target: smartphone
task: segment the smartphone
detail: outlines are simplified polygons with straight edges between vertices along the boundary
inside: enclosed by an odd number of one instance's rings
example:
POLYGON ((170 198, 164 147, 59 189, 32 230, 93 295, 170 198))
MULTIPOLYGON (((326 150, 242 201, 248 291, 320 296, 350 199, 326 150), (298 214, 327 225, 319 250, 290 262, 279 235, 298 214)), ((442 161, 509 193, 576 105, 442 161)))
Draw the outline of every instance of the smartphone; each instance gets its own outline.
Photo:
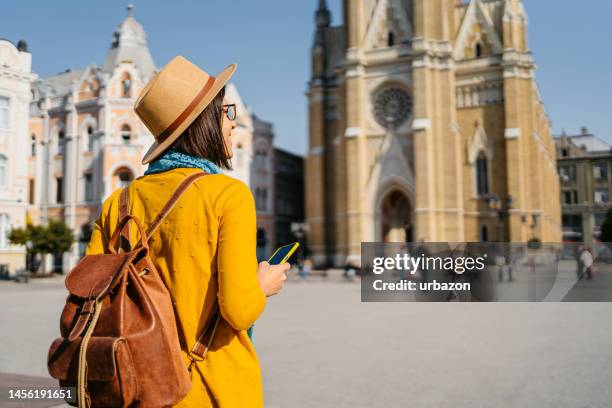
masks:
POLYGON ((276 265, 281 264, 287 261, 299 246, 299 242, 295 242, 278 248, 269 259, 268 262, 271 265, 276 265))

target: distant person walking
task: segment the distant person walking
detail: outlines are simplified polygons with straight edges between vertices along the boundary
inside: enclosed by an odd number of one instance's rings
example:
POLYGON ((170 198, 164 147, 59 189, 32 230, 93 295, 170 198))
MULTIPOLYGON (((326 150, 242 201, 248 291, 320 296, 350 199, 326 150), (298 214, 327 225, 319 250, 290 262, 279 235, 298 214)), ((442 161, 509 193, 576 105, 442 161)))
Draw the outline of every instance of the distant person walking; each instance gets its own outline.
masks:
MULTIPOLYGON (((587 279, 592 279, 592 274, 594 259, 590 248, 586 247, 583 251, 580 257, 580 259, 584 267, 584 271, 585 271, 587 275, 587 279)), ((583 272, 580 277, 581 279, 584 274, 584 272, 583 272)))
POLYGON ((307 279, 310 274, 312 270, 312 262, 310 258, 306 258, 301 266, 300 270, 299 271, 299 276, 303 279, 307 279))

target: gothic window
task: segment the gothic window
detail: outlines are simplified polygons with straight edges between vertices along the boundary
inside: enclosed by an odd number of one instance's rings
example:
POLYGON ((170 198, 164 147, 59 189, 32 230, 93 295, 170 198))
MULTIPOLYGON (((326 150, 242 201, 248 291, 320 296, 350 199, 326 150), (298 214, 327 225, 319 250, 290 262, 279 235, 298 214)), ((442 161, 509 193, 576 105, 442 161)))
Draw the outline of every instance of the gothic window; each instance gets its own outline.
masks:
POLYGON ((390 48, 391 47, 395 45, 395 35, 393 31, 389 31, 388 34, 388 39, 387 44, 390 48))
POLYGON ((409 94, 398 88, 392 87, 394 88, 387 88, 378 93, 374 99, 374 115, 377 122, 382 126, 388 129, 398 127, 409 118, 412 112, 412 100, 409 94))
POLYGON ((10 218, 9 214, 4 213, 0 213, 0 249, 8 249, 9 245, 8 235, 10 231, 11 226, 10 225, 10 218))
POLYGON ((10 102, 9 98, 5 97, 0 97, 0 128, 5 129, 9 128, 10 106, 10 102))
POLYGON ((481 152, 478 157, 476 161, 476 175, 477 191, 477 195, 480 196, 485 195, 489 193, 489 188, 488 167, 487 158, 483 152, 481 152))
POLYGON ((30 148, 31 146, 30 155, 30 156, 35 157, 36 155, 36 136, 37 135, 33 134, 31 136, 31 143, 30 148))
POLYGON ((477 42, 475 46, 475 57, 478 58, 482 56, 483 55, 483 51, 482 44, 479 42, 477 42))
POLYGON ((122 143, 125 144, 130 144, 131 142, 131 129, 129 125, 123 125, 121 129, 121 135, 122 143))
POLYGON ((122 97, 126 98, 130 98, 131 96, 131 87, 132 83, 130 75, 127 73, 125 73, 121 82, 122 90, 122 97))
POLYGON ((8 158, 0 153, 0 189, 5 189, 7 188, 8 180, 8 158))
POLYGON ((488 236, 488 228, 486 225, 482 224, 479 228, 479 238, 480 242, 487 242, 489 237, 488 236))

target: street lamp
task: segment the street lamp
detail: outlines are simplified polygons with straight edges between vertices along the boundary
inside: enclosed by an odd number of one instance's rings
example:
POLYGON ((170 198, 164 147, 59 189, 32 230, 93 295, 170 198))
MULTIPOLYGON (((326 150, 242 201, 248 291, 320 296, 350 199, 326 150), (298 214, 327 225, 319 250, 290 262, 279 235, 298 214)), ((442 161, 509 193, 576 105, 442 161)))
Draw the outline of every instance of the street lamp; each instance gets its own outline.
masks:
POLYGON ((509 213, 512 208, 513 202, 513 197, 510 195, 508 195, 504 203, 499 196, 490 193, 483 196, 488 205, 489 209, 496 212, 498 219, 498 227, 499 231, 498 235, 500 242, 505 242, 507 241, 506 237, 504 233, 504 225, 509 213))

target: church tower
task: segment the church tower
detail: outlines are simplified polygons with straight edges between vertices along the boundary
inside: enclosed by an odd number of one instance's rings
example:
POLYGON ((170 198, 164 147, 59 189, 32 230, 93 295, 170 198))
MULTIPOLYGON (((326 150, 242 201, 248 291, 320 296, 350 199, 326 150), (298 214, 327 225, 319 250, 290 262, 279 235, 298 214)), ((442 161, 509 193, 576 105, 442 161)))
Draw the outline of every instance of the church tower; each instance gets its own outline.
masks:
POLYGON ((315 16, 316 30, 312 51, 312 77, 309 85, 310 141, 306 169, 306 209, 310 248, 316 264, 341 265, 349 258, 360 255, 360 242, 453 241, 526 241, 530 239, 552 242, 560 241, 560 208, 554 149, 548 120, 533 77, 534 65, 526 40, 526 16, 521 0, 344 0, 344 25, 332 27, 325 1, 320 1, 315 16))

